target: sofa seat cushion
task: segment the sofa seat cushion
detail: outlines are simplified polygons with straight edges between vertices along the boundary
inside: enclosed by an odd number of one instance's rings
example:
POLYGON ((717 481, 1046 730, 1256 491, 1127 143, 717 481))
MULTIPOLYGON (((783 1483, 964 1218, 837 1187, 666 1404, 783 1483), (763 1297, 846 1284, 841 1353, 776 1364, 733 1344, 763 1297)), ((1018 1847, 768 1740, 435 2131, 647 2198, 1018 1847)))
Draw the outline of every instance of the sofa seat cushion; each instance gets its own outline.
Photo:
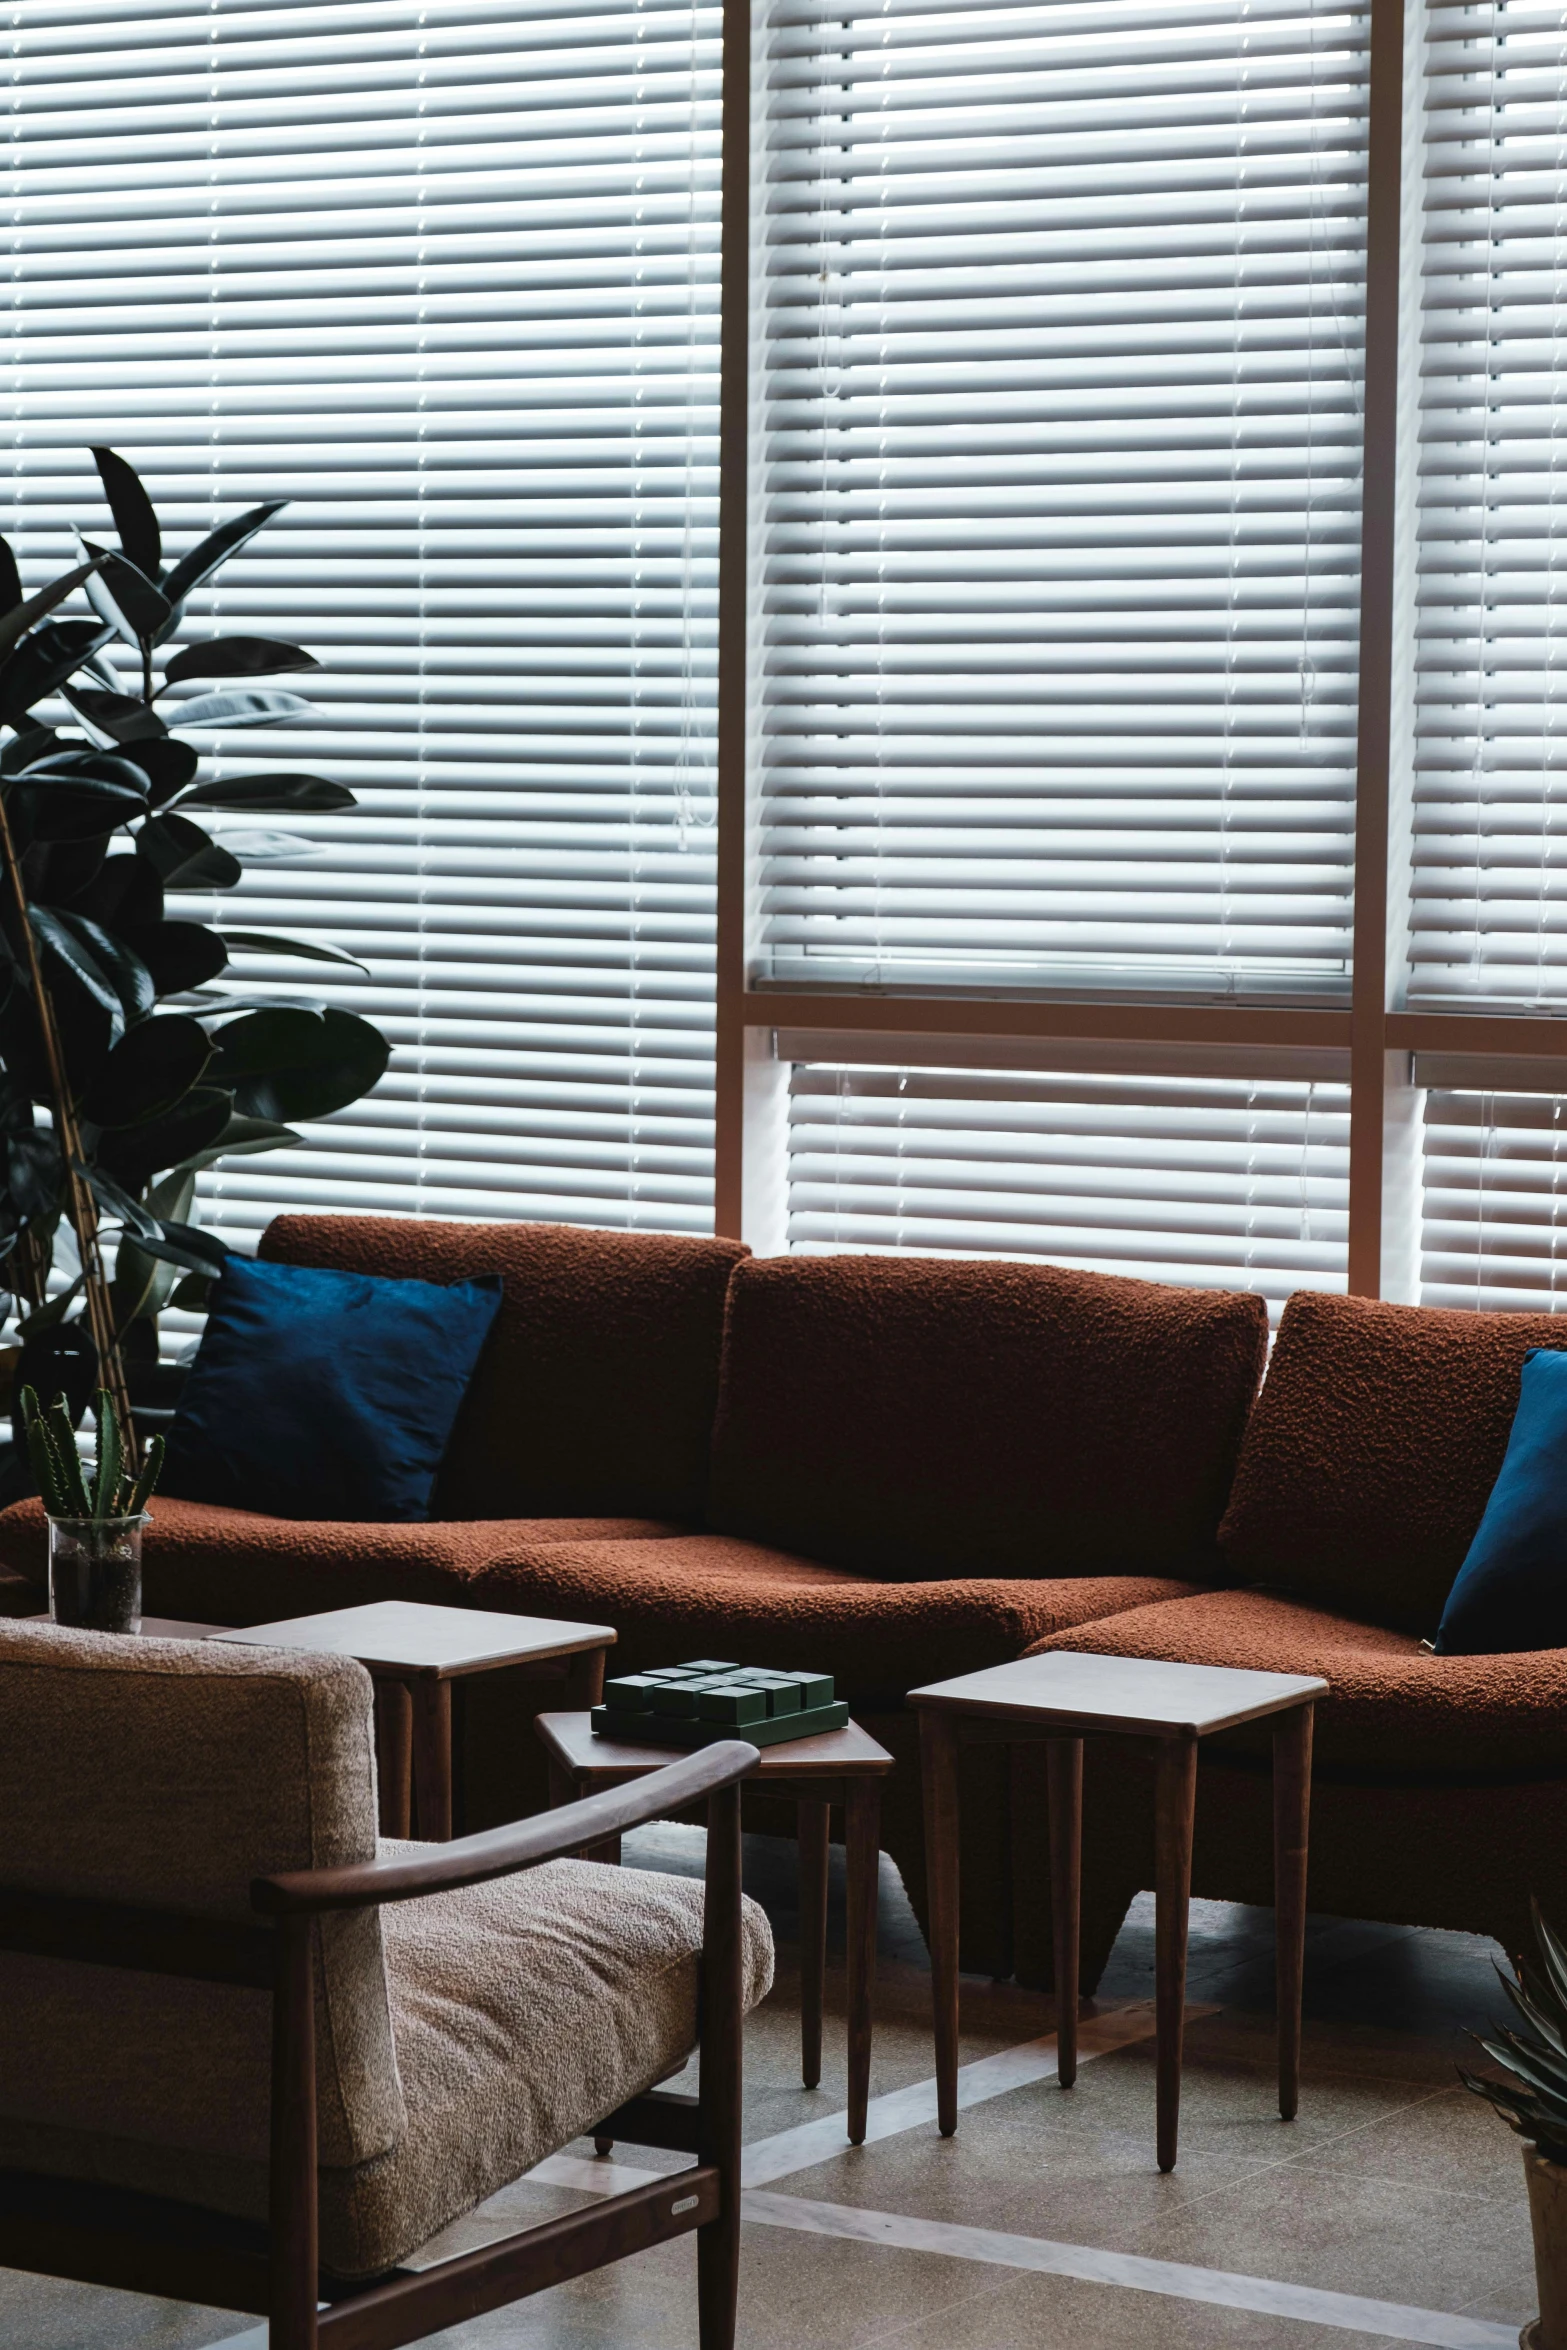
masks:
POLYGON ((1154 1575, 1213 1581, 1218 1525, 1266 1348, 1266 1314, 1260 1298, 1012 1262, 980 1263, 908 1257, 792 1256, 740 1262, 732 1277, 707 1520, 716 1529, 903 1585, 919 1579, 1154 1575))
MULTIPOLYGON (((1331 1688, 1316 1714, 1315 1768, 1406 1780, 1433 1776, 1458 1782, 1567 1775, 1567 1650, 1476 1656, 1433 1656, 1413 1636, 1327 1612, 1269 1592, 1232 1589, 1142 1609, 1037 1642, 1033 1651, 1055 1648, 1325 1677, 1331 1688)), ((1267 1753, 1271 1731, 1262 1723, 1224 1734, 1223 1745, 1267 1753)))
POLYGON ((279 1217, 265 1231, 259 1254, 272 1261, 447 1283, 500 1273, 506 1285, 501 1309, 460 1411, 430 1506, 440 1518, 646 1516, 698 1522, 704 1517, 726 1295, 732 1267, 747 1253, 739 1242, 528 1223, 470 1224, 437 1220, 328 1215, 279 1217))
MULTIPOLYGON (((147 1614, 234 1625, 256 1624, 391 1598, 461 1605, 470 1581, 493 1556, 514 1549, 518 1540, 638 1539, 679 1532, 668 1521, 606 1518, 527 1521, 514 1519, 387 1524, 297 1521, 262 1516, 218 1505, 155 1496, 144 1540, 144 1604, 147 1614)), ((43 1505, 36 1497, 0 1511, 0 1568, 33 1579, 33 1606, 40 1606, 47 1577, 47 1528, 43 1505)))
POLYGON ((858 1576, 813 1560, 733 1537, 698 1535, 676 1539, 521 1547, 487 1565, 475 1584, 475 1604, 612 1622, 618 1630, 614 1669, 625 1672, 706 1653, 744 1664, 829 1671, 850 1701, 888 1700, 923 1680, 1010 1659, 1043 1634, 1192 1590, 1191 1585, 1149 1576, 1091 1576, 1049 1579, 990 1577, 904 1582, 858 1576))
MULTIPOLYGON (((407 2123, 391 2149, 368 2161, 320 2171, 321 2258, 326 2270, 347 2280, 372 2276, 417 2250, 442 2228, 686 2062, 696 2043, 703 1890, 699 1883, 646 1872, 567 1860, 491 1884, 382 1910, 386 1979, 407 2123)), ((117 2183, 259 2220, 267 2209, 265 2164, 108 2138, 83 2128, 18 2128, 0 2112, 0 2161, 117 2183)), ((747 2009, 765 1996, 772 1978, 772 1939, 765 1915, 748 1899, 743 1904, 743 1985, 747 2009)))
POLYGON ((1502 1465, 1519 1399, 1523 1360, 1533 1348, 1567 1348, 1567 1323, 1547 1315, 1424 1308, 1301 1293, 1285 1309, 1267 1377, 1247 1429, 1219 1539, 1228 1581, 1277 1587, 1358 1619, 1433 1637, 1502 1465))

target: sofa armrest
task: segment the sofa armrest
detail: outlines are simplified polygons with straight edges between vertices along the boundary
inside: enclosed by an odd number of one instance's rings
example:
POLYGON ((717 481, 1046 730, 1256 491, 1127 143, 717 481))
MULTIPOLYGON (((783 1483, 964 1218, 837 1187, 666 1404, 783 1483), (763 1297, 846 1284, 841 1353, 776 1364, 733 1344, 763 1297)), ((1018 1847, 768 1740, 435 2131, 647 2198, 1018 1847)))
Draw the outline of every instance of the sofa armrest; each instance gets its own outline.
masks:
POLYGON ((519 1822, 432 1847, 419 1855, 261 1878, 251 1884, 252 1907, 266 1916, 297 1917, 371 1906, 457 1890, 522 1871, 604 1841, 736 1784, 757 1766, 758 1750, 742 1740, 724 1740, 703 1748, 633 1782, 519 1822))

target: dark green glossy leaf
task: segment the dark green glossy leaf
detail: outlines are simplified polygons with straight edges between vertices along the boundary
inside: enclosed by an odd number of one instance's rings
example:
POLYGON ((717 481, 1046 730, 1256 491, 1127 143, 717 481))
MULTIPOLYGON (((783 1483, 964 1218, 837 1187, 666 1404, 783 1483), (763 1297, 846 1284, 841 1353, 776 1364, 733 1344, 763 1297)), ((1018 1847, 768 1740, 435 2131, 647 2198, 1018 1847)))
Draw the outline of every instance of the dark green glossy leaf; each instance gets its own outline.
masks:
POLYGON ((242 878, 243 869, 230 852, 216 844, 203 829, 176 813, 163 813, 149 820, 136 835, 137 853, 146 860, 168 890, 230 888, 242 878))
POLYGON ((36 899, 80 911, 79 901, 92 887, 105 864, 109 836, 100 835, 82 841, 49 843, 47 847, 35 847, 27 856, 25 871, 29 894, 36 899), (35 885, 33 877, 34 860, 41 861, 41 874, 35 885))
POLYGON ((177 1285, 169 1302, 176 1310, 203 1314, 209 1309, 212 1286, 211 1277, 188 1273, 177 1285))
POLYGON ((159 739, 130 741, 125 744, 123 754, 142 768, 149 781, 149 795, 154 805, 162 805, 194 778, 199 768, 199 755, 194 747, 167 737, 159 739))
POLYGON ((227 950, 217 932, 199 923, 172 919, 144 927, 125 925, 122 936, 148 967, 159 997, 183 995, 206 985, 220 974, 227 965, 227 950))
POLYGON ((68 748, 65 738, 47 726, 36 726, 25 729, 11 738, 0 752, 0 774, 7 777, 18 774, 54 751, 68 748))
POLYGON ((342 949, 267 933, 225 929, 219 933, 229 948, 244 952, 323 961, 368 972, 365 964, 342 949))
POLYGON ((290 501, 277 499, 252 508, 219 527, 174 565, 161 584, 169 603, 177 607, 227 560, 245 546, 290 501))
POLYGON ((233 637, 207 640, 186 646, 168 662, 165 672, 165 685, 201 678, 253 677, 319 669, 319 660, 301 648, 275 640, 253 637, 233 637))
POLYGON ((231 1156, 248 1155, 300 1144, 303 1138, 291 1128, 275 1121, 234 1114, 216 1141, 181 1164, 192 1175, 231 1156))
POLYGON ((81 542, 89 555, 99 559, 98 582, 108 595, 117 612, 129 622, 137 640, 150 643, 173 618, 171 606, 159 587, 133 562, 84 538, 81 542))
POLYGON ((167 706, 166 719, 171 730, 211 730, 279 724, 313 714, 312 705, 302 697, 283 690, 259 688, 202 694, 167 706))
POLYGON ((118 1179, 101 1165, 84 1164, 77 1170, 85 1177, 99 1205, 109 1213, 121 1219, 126 1229, 138 1238, 155 1238, 157 1231, 156 1223, 142 1204, 125 1189, 118 1179))
POLYGON ((133 1322, 158 1314, 167 1303, 181 1276, 177 1265, 151 1256, 131 1238, 122 1238, 118 1246, 111 1296, 117 1336, 128 1331, 133 1322))
POLYGON ((23 601, 22 584, 14 553, 8 541, 0 536, 0 615, 14 611, 23 601))
POLYGON ((322 1014, 280 1009, 248 1013, 216 1030, 217 1055, 210 1072, 215 1081, 235 1086, 235 1108, 248 1115, 282 1121, 323 1117, 368 1093, 385 1071, 390 1047, 377 1030, 357 1015, 331 1010, 322 1014))
POLYGON ((0 719, 18 726, 35 704, 46 698, 77 671, 85 654, 104 639, 104 632, 95 622, 48 622, 26 639, 0 668, 0 719))
POLYGON ((134 1023, 111 1052, 82 1101, 83 1116, 103 1128, 123 1128, 168 1115, 200 1081, 213 1052, 201 1023, 186 1015, 164 1014, 134 1023))
POLYGON ((164 912, 163 890, 156 871, 136 854, 122 850, 108 858, 97 880, 74 909, 114 931, 128 933, 132 926, 151 927, 162 921, 164 912))
POLYGON ((90 561, 75 568, 22 602, 11 607, 0 618, 0 655, 10 652, 34 625, 41 621, 79 587, 83 587, 98 568, 96 562, 90 561))
MULTIPOLYGON (((157 1172, 178 1165, 215 1142, 227 1123, 232 1109, 227 1092, 215 1087, 196 1086, 168 1116, 131 1127, 105 1132, 99 1146, 99 1166, 110 1170, 125 1186, 136 1190, 157 1172)), ((137 1235, 155 1256, 159 1251, 143 1232, 137 1235)))
MULTIPOLYGON (((63 962, 87 996, 99 1007, 108 1022, 110 1043, 117 1041, 124 1028, 124 1012, 119 992, 99 963, 96 953, 79 934, 79 920, 56 910, 34 905, 29 910, 33 927, 48 949, 63 962)), ((97 926, 82 925, 90 930, 97 926)))
POLYGON ((155 510, 137 471, 112 449, 94 446, 91 450, 126 558, 148 577, 156 580, 160 574, 162 558, 160 530, 155 510))
POLYGON ((167 730, 160 715, 133 696, 67 684, 60 688, 64 698, 78 714, 89 732, 116 744, 165 740, 167 730))
POLYGON ((111 831, 146 813, 145 795, 119 784, 83 776, 38 784, 31 777, 17 787, 26 797, 32 836, 43 842, 85 840, 111 831))
POLYGON ((321 777, 278 772, 215 780, 199 785, 181 797, 180 806, 213 808, 245 813, 338 811, 356 805, 355 794, 344 785, 321 777))
POLYGON ((157 999, 149 971, 135 951, 106 927, 75 910, 56 910, 61 919, 69 923, 117 989, 128 1021, 142 1018, 151 1012, 157 999))

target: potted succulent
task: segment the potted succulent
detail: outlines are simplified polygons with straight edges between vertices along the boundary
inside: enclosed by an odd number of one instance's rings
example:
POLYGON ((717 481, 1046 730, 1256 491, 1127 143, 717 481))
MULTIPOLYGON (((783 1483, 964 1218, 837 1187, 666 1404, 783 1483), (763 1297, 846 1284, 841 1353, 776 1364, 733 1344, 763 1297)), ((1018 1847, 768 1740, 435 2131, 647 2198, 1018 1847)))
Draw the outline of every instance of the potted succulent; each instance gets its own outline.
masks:
POLYGON ((56 1623, 113 1632, 137 1633, 141 1622, 141 1533, 163 1458, 162 1435, 152 1437, 138 1469, 125 1460, 113 1398, 101 1388, 96 1398, 97 1460, 90 1478, 78 1450, 73 1420, 63 1394, 44 1413, 32 1388, 23 1386, 18 1400, 31 1462, 48 1515, 50 1611, 56 1623))
POLYGON ((1530 2205, 1540 2314, 1519 2336, 1525 2350, 1567 2350, 1567 1948, 1547 1924, 1536 1903, 1531 1904, 1538 1968, 1520 1965, 1516 1979, 1497 1969, 1504 1989, 1524 2027, 1523 2031, 1499 2030, 1496 2038, 1478 2043, 1506 2077, 1502 2080, 1461 2072, 1465 2085, 1487 2099, 1524 2141, 1523 2155, 1530 2205))

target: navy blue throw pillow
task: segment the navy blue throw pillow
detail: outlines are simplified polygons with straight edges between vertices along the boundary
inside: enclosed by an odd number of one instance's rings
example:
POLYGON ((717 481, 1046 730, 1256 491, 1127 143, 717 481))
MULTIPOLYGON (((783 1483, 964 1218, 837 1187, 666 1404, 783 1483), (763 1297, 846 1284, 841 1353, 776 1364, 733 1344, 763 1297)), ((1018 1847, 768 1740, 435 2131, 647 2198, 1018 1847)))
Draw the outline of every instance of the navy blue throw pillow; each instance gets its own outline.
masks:
POLYGON ((1524 1358, 1520 1396, 1504 1460, 1477 1531, 1447 1599, 1434 1647, 1439 1654, 1493 1654, 1567 1647, 1567 1352, 1535 1349, 1524 1358))
POLYGON ((394 1522, 423 1521, 458 1410, 501 1301, 503 1282, 498 1275, 448 1285, 260 1261, 233 1254, 212 1291, 207 1326, 170 1433, 161 1487, 167 1494, 284 1518, 394 1522))

